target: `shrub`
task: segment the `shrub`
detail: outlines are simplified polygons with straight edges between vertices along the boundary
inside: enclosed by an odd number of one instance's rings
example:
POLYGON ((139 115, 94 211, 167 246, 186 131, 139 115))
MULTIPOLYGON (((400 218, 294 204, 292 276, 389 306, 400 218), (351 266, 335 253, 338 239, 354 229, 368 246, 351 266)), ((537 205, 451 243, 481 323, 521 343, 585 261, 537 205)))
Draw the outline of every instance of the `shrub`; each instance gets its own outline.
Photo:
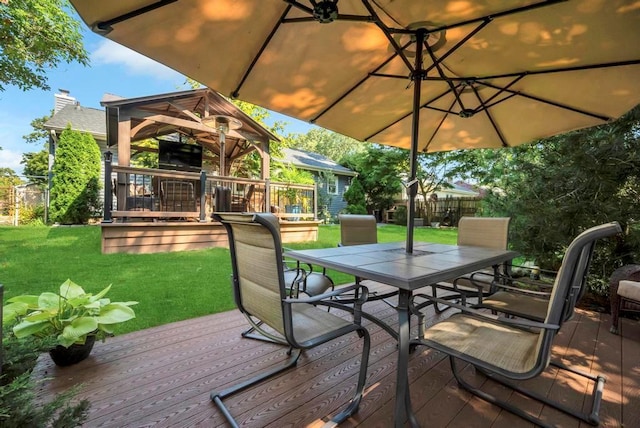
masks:
POLYGON ((86 224, 91 217, 98 215, 101 208, 99 199, 100 153, 97 143, 91 135, 72 130, 68 127, 60 136, 56 153, 56 158, 53 168, 53 175, 51 193, 50 216, 52 221, 64 224, 86 224))
POLYGON ((44 205, 39 205, 35 206, 24 206, 20 208, 19 215, 19 225, 44 225, 44 217, 45 209, 44 205))
POLYGON ((36 383, 29 377, 36 363, 38 355, 43 351, 50 348, 51 344, 39 339, 17 339, 12 333, 10 328, 6 328, 3 332, 2 348, 3 346, 2 375, 0 379, 0 426, 5 428, 22 427, 74 427, 82 425, 87 417, 90 404, 86 399, 72 406, 71 401, 77 392, 77 388, 72 388, 64 393, 56 396, 50 401, 45 403, 35 402, 36 383))

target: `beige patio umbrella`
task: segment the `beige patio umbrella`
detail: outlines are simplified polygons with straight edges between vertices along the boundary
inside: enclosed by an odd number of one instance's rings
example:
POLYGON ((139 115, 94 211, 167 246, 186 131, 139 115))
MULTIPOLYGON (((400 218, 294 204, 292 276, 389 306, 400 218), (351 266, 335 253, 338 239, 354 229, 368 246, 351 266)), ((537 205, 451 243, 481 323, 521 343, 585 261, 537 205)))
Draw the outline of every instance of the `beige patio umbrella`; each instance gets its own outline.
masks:
MULTIPOLYGON (((637 0, 476 0, 321 0, 124 0, 109 2, 70 0, 84 21, 96 32, 164 64, 221 92, 361 140, 410 149, 412 162, 409 182, 415 182, 417 153, 468 148, 509 147, 563 132, 604 123, 616 118, 640 103, 640 5, 637 0)), ((411 185, 406 251, 412 252, 414 199, 417 188, 411 185)))

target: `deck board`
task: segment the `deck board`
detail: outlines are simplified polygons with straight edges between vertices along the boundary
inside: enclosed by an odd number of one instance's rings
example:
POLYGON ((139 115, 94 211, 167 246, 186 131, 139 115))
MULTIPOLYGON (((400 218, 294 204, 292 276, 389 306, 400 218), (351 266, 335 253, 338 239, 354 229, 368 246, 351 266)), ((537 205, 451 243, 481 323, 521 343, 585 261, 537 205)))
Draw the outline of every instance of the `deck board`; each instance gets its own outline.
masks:
MULTIPOLYGON (((58 368, 43 354, 32 376, 42 380, 37 396, 44 398, 83 382, 79 397, 90 399, 92 404, 87 427, 144 427, 148 426, 205 427, 226 426, 224 420, 209 398, 211 391, 224 388, 267 368, 283 363, 286 358, 286 349, 278 345, 241 338, 240 333, 247 328, 247 323, 237 310, 165 325, 115 337, 104 343, 97 343, 89 359, 69 368, 58 368)), ((316 427, 340 411, 353 392, 357 378, 362 342, 353 333, 303 353, 297 367, 225 401, 243 427, 316 427)), ((554 344, 553 356, 592 373, 604 373, 607 377, 601 411, 602 427, 640 426, 640 322, 622 319, 620 337, 609 333, 610 316, 578 309, 574 319, 566 323, 554 344)), ((472 396, 458 387, 451 373, 448 360, 443 354, 420 346, 410 357, 409 368, 412 404, 421 425, 433 427, 501 427, 528 426, 523 420, 472 396)), ((392 425, 395 388, 396 344, 383 329, 365 320, 372 339, 366 391, 358 413, 340 426, 346 427, 387 427, 392 425)), ((588 407, 591 383, 549 368, 541 377, 524 382, 529 386, 575 405, 588 407)), ((585 426, 553 409, 546 408, 479 375, 469 366, 464 367, 464 377, 484 390, 509 400, 552 423, 564 426, 585 426)), ((380 301, 366 303, 368 310, 393 324, 397 319, 394 309, 380 301)), ((427 322, 432 323, 448 315, 429 312, 427 322)))

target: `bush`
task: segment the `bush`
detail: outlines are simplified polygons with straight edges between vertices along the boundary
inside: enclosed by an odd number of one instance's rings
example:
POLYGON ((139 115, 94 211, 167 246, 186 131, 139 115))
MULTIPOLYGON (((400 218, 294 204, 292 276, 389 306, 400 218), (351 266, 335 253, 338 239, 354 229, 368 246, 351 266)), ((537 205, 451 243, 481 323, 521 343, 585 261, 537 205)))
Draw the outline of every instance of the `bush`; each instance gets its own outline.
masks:
POLYGON ((82 425, 87 418, 90 403, 85 399, 75 405, 71 405, 71 401, 77 392, 77 388, 72 388, 64 393, 56 396, 49 402, 35 404, 35 397, 36 383, 30 378, 31 372, 35 366, 38 356, 41 352, 50 348, 50 343, 39 339, 17 339, 9 327, 3 331, 3 338, 2 345, 3 349, 2 372, 0 379, 0 424, 3 428, 24 427, 74 427, 82 425))
POLYGON ((367 210, 365 206, 363 205, 348 205, 346 208, 346 212, 349 214, 367 214, 367 210))
POLYGON ((406 225, 407 223, 407 207, 402 205, 397 207, 394 215, 395 223, 395 224, 402 225, 406 225))
POLYGON ((89 219, 99 214, 101 207, 99 198, 100 156, 100 151, 96 142, 91 135, 72 130, 68 127, 61 135, 58 144, 54 166, 51 193, 50 216, 52 221, 64 224, 86 224, 89 219))
POLYGON ((45 209, 44 205, 39 205, 35 206, 24 206, 20 208, 19 215, 19 225, 44 225, 44 217, 45 209))

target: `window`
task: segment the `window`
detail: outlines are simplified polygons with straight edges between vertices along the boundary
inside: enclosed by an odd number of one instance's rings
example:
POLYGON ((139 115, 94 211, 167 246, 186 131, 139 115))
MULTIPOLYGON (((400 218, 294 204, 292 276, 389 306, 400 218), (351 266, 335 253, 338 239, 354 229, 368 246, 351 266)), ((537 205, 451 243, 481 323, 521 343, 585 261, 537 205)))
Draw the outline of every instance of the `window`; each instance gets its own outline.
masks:
POLYGON ((329 177, 326 184, 327 186, 327 193, 330 194, 337 195, 338 193, 338 177, 333 176, 335 177, 329 177))

